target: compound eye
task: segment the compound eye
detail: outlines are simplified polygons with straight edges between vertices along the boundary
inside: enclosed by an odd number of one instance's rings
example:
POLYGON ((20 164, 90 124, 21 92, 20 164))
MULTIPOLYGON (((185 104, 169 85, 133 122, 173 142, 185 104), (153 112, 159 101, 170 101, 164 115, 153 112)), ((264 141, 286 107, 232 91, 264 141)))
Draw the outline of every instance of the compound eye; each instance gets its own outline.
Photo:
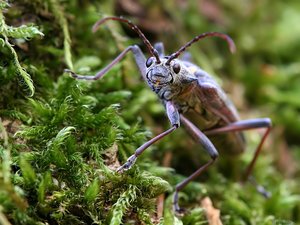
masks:
POLYGON ((177 74, 178 74, 181 68, 179 63, 175 63, 173 66, 173 71, 177 74))
POLYGON ((146 67, 150 67, 153 63, 154 62, 154 58, 152 57, 151 57, 147 59, 146 63, 146 67))

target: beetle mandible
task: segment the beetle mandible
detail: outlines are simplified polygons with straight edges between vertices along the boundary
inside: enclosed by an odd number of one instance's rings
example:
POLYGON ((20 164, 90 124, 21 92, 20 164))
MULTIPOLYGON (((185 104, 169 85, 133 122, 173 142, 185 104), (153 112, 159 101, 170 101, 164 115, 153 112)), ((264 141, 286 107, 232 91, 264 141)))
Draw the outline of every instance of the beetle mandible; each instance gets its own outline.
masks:
MULTIPOLYGON (((203 165, 186 179, 176 185, 173 201, 173 206, 176 211, 180 210, 178 202, 178 192, 210 166, 214 163, 218 156, 217 148, 234 154, 242 153, 245 148, 245 140, 242 131, 260 128, 265 128, 265 132, 255 151, 253 158, 246 169, 243 177, 243 181, 249 180, 255 163, 261 151, 263 144, 271 129, 271 120, 268 118, 260 118, 245 120, 240 120, 237 111, 225 93, 213 78, 213 77, 196 65, 191 62, 187 57, 178 58, 186 49, 199 40, 208 37, 218 37, 224 39, 228 44, 231 52, 235 52, 235 45, 231 38, 225 34, 217 32, 211 32, 200 34, 184 45, 174 53, 170 55, 164 55, 164 47, 162 43, 158 43, 153 46, 137 26, 130 21, 122 17, 117 17, 111 16, 102 19, 95 23, 92 30, 95 32, 101 24, 109 20, 119 21, 125 23, 138 34, 146 46, 151 56, 147 60, 138 45, 129 46, 122 52, 109 64, 93 76, 87 76, 79 75, 69 70, 64 70, 77 79, 92 80, 96 80, 101 78, 130 51, 133 53, 136 64, 143 78, 149 86, 158 96, 162 101, 165 107, 167 116, 171 124, 171 128, 158 135, 145 143, 137 149, 133 155, 128 158, 127 162, 117 169, 118 172, 130 169, 136 161, 137 157, 145 151, 151 145, 180 127, 180 122, 184 125, 189 134, 198 142, 211 157, 210 161, 203 165), (213 135, 225 135, 225 138, 221 145, 214 144, 208 137, 213 135)), ((267 197, 270 194, 262 187, 257 185, 257 190, 267 197)))

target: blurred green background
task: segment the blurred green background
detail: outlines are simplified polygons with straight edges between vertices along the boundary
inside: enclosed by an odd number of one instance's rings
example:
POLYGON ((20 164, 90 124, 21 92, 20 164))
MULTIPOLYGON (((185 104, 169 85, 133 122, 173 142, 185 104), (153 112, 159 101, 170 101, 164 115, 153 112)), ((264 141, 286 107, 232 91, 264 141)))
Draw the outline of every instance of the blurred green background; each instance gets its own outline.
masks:
POLYGON ((138 0, 92 1, 25 0, 9 2, 1 1, 0 46, 0 113, 1 117, 0 224, 210 224, 200 202, 206 196, 210 197, 215 207, 220 209, 222 224, 300 224, 300 193, 299 189, 300 131, 300 2, 295 0, 285 1, 274 0, 244 1, 175 0, 171 1, 138 0), (132 56, 127 56, 101 80, 94 83, 74 80, 63 73, 65 68, 72 68, 80 74, 92 74, 110 62, 128 45, 137 44, 148 54, 139 37, 124 24, 110 21, 93 34, 90 29, 98 19, 108 15, 121 15, 133 21, 145 34, 152 44, 159 41, 164 43, 166 53, 170 54, 198 34, 210 31, 224 32, 231 36, 238 48, 235 54, 230 53, 225 42, 217 38, 205 39, 192 46, 189 50, 195 63, 214 76, 234 102, 242 118, 270 117, 273 122, 273 129, 265 144, 263 153, 255 168, 254 174, 258 181, 274 194, 270 199, 263 199, 250 184, 240 185, 238 177, 251 159, 253 152, 261 137, 261 131, 245 132, 248 141, 247 152, 240 157, 221 155, 216 165, 195 182, 184 189, 180 196, 181 205, 187 209, 186 214, 179 216, 174 214, 171 209, 172 187, 209 159, 182 129, 167 137, 151 148, 139 159, 136 166, 123 175, 114 173, 115 168, 126 160, 137 147, 153 136, 168 128, 169 124, 164 113, 164 109, 157 98, 141 79, 132 56), (20 71, 11 48, 15 50, 20 64, 30 76, 35 89, 34 95, 20 71), (164 202, 164 212, 159 208, 157 202, 164 202), (28 30, 16 28, 24 24, 28 25, 28 30), (39 35, 32 25, 45 35, 39 35))

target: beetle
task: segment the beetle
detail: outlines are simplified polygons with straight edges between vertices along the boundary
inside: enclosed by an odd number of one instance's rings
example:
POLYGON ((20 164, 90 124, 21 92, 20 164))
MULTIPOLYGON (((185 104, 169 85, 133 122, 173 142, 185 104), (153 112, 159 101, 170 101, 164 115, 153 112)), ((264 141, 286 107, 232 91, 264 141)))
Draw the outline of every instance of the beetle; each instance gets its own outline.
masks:
MULTIPOLYGON (((165 55, 164 51, 164 47, 162 43, 158 43, 153 46, 138 27, 129 20, 122 17, 109 16, 97 21, 93 27, 93 33, 99 28, 99 26, 109 20, 119 21, 125 23, 138 34, 150 53, 150 57, 147 60, 140 48, 136 45, 129 46, 122 52, 109 64, 93 76, 86 76, 77 74, 70 70, 66 69, 65 71, 71 74, 75 79, 94 80, 100 79, 129 52, 133 53, 136 64, 143 78, 151 89, 155 92, 164 105, 171 127, 165 131, 151 139, 139 147, 117 171, 120 172, 130 169, 134 164, 138 156, 144 152, 151 145, 179 128, 182 122, 188 133, 198 142, 209 155, 211 159, 183 181, 176 185, 173 200, 173 206, 176 211, 180 211, 178 200, 178 192, 215 162, 219 155, 217 149, 236 155, 242 153, 245 149, 246 144, 243 131, 252 129, 265 128, 265 131, 255 151, 253 158, 246 169, 243 177, 243 181, 250 180, 256 184, 250 175, 261 151, 262 146, 270 131, 271 127, 271 120, 268 118, 259 118, 244 120, 240 120, 237 110, 228 97, 212 76, 190 61, 188 56, 184 55, 179 59, 178 57, 190 46, 200 40, 207 37, 218 37, 226 41, 231 52, 235 52, 235 45, 232 39, 228 35, 217 32, 202 33, 191 40, 184 45, 175 52, 169 55, 165 55), (219 136, 223 136, 221 144, 215 141, 219 136), (211 137, 216 137, 212 141, 211 137)), ((262 186, 256 185, 259 192, 268 198, 269 194, 262 186)))

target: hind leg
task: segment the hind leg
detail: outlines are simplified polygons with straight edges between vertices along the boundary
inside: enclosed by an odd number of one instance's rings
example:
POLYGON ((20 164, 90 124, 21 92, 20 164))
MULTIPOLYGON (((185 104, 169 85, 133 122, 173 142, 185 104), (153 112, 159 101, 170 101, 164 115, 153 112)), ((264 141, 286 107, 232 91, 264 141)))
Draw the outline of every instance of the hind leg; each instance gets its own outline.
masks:
POLYGON ((257 191, 267 198, 270 196, 270 193, 266 191, 263 187, 256 183, 255 179, 251 176, 254 166, 261 152, 263 144, 265 141, 271 129, 271 120, 268 118, 257 118, 255 119, 251 119, 238 121, 227 125, 226 126, 210 130, 204 131, 205 134, 209 136, 210 135, 215 135, 228 132, 244 131, 247 130, 263 128, 265 129, 265 132, 262 137, 254 153, 254 155, 251 161, 247 167, 244 175, 242 179, 244 181, 248 180, 251 183, 256 187, 257 191))

